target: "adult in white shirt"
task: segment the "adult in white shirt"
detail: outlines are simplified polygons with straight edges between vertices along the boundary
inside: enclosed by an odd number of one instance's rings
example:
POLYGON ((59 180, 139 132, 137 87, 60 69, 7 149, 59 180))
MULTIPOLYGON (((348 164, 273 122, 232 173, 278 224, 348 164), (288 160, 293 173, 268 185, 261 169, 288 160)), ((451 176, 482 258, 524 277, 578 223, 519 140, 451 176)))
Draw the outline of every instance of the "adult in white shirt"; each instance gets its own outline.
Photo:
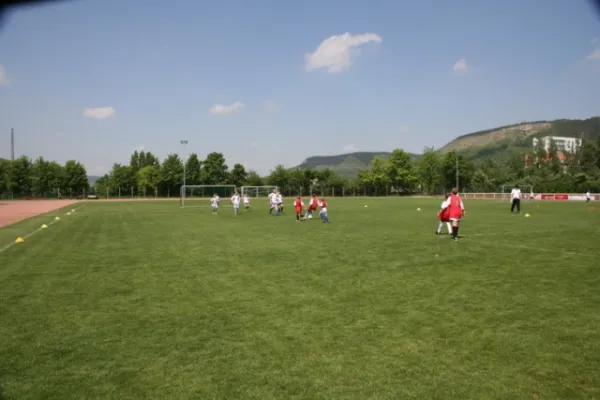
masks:
POLYGON ((588 190, 586 193, 586 203, 589 203, 591 200, 592 199, 591 194, 588 190))
POLYGON ((273 190, 272 193, 269 194, 268 198, 270 203, 270 207, 269 211, 270 215, 272 212, 276 207, 276 197, 277 195, 276 190, 273 190))
POLYGON ((511 213, 514 212, 514 211, 516 207, 517 213, 520 213, 521 192, 519 185, 515 185, 511 192, 511 213))

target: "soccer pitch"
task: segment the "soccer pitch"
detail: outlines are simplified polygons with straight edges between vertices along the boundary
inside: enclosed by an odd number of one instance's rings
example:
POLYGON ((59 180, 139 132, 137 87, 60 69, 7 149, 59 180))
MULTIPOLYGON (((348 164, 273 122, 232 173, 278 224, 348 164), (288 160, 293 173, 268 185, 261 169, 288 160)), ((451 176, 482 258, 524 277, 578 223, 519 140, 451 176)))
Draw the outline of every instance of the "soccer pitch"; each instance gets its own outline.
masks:
POLYGON ((222 207, 217 217, 207 208, 179 208, 177 201, 85 203, 69 216, 63 211, 27 220, 0 230, 0 247, 60 215, 62 220, 0 254, 0 396, 9 399, 334 399, 449 399, 600 398, 600 213, 581 203, 524 203, 522 216, 510 215, 508 202, 465 200, 467 215, 461 226, 459 242, 434 234, 440 199, 394 198, 332 198, 328 199, 331 224, 322 224, 319 219, 296 223, 290 198, 282 216, 269 216, 267 200, 253 200, 253 210, 234 217, 231 207, 222 207))

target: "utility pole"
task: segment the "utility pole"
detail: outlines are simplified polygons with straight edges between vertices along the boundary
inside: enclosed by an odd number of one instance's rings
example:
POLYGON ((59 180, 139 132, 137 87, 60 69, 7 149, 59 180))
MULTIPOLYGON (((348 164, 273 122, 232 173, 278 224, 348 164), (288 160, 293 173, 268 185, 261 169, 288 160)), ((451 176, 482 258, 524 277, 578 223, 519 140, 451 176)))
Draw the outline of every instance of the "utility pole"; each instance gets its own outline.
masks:
POLYGON ((459 186, 459 165, 458 154, 456 157, 456 188, 459 192, 460 191, 459 186))
POLYGON ((15 157, 15 153, 14 149, 15 145, 14 138, 14 130, 15 129, 11 128, 11 159, 14 163, 15 157))

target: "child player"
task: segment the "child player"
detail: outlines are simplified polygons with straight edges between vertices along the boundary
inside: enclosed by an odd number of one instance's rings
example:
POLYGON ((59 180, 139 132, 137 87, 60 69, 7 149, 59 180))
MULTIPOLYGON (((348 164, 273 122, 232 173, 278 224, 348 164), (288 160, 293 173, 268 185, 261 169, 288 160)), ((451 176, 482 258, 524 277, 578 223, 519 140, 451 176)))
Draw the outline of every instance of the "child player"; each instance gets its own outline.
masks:
POLYGON ((277 192, 276 199, 278 210, 280 213, 283 212, 283 198, 282 194, 278 191, 277 192))
POLYGON ((240 214, 239 213, 240 201, 240 195, 236 192, 235 191, 231 199, 233 207, 234 213, 236 215, 240 214))
POLYGON ((320 210, 320 216, 323 221, 323 223, 330 223, 327 212, 327 201, 326 203, 325 199, 321 199, 320 204, 321 209, 320 210))
POLYGON ((440 235, 442 228, 445 222, 449 235, 453 234, 452 233, 452 227, 449 218, 448 201, 450 194, 446 193, 444 200, 441 205, 441 208, 437 215, 439 219, 439 223, 436 231, 436 235, 440 235))
POLYGON ((297 197, 294 203, 294 206, 296 214, 296 220, 299 221, 304 218, 302 214, 303 208, 304 208, 304 204, 300 196, 297 196, 297 197))
POLYGON ((212 214, 214 215, 218 213, 219 203, 219 198, 217 194, 214 194, 212 198, 211 199, 212 214))
POLYGON ((269 195, 268 197, 270 204, 269 214, 273 213, 272 212, 276 207, 276 197, 277 193, 275 188, 269 195))
POLYGON ((250 208, 250 200, 246 193, 245 195, 244 193, 243 198, 244 208, 247 212, 250 208))
POLYGON ((313 211, 314 213, 317 209, 319 202, 317 197, 315 193, 313 193, 311 198, 309 202, 309 205, 307 211, 307 219, 311 219, 312 217, 313 211))

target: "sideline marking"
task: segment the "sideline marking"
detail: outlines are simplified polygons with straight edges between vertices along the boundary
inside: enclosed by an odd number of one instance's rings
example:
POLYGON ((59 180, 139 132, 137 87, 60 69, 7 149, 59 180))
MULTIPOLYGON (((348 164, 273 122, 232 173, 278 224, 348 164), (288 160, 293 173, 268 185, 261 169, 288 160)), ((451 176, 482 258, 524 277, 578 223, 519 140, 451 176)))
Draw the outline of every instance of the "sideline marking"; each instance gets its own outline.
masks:
MULTIPOLYGON (((51 222, 42 225, 33 231, 21 237, 25 240, 33 236, 39 232, 43 230, 48 228, 54 224, 60 221, 60 219, 55 219, 59 217, 54 217, 51 222), (43 228, 44 225, 47 228, 43 228)), ((20 244, 13 240, 13 241, 3 247, 0 248, 0 254, 18 244, 20 244)), ((82 204, 73 208, 65 214, 69 215, 79 208, 84 205, 82 204)), ((60 210, 56 210, 46 213, 49 214, 60 210)), ((67 208, 66 206, 62 208, 67 208)), ((39 216, 43 216, 43 214, 39 216)))

